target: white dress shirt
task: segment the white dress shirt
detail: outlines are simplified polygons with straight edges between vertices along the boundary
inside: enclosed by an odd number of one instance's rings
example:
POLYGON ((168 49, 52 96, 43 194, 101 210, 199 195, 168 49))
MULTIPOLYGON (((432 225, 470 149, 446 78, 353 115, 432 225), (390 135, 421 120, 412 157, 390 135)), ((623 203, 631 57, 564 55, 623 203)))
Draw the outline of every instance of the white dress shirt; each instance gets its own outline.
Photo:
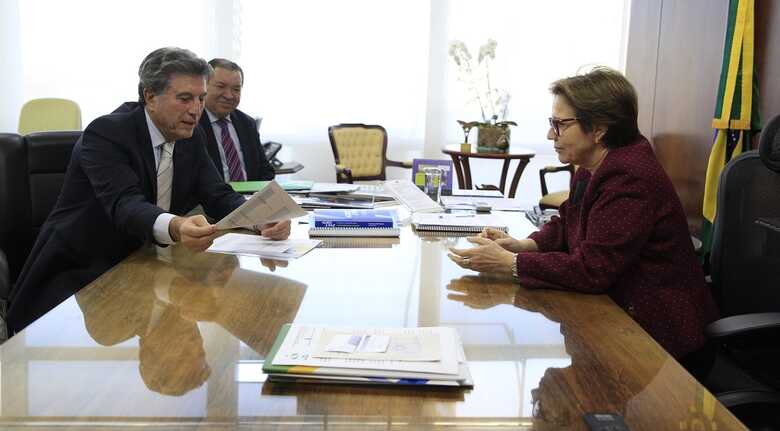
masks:
MULTIPOLYGON (((165 245, 174 243, 169 232, 169 224, 175 215, 168 213, 163 213, 158 216, 153 226, 153 235, 157 243, 165 245)), ((165 142, 165 138, 153 122, 149 115, 148 111, 145 110, 146 121, 151 140, 153 151, 155 158, 155 170, 159 167, 161 157, 162 147, 165 142)))

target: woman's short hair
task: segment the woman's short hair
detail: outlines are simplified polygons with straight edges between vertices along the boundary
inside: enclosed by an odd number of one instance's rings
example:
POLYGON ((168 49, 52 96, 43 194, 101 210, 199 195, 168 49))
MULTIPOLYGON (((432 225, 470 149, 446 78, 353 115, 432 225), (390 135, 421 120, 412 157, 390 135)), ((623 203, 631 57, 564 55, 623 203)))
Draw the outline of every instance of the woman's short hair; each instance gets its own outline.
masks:
POLYGON ((138 73, 139 77, 138 91, 140 104, 145 106, 144 89, 149 89, 156 95, 162 94, 167 89, 172 75, 179 74, 193 76, 201 76, 208 80, 213 72, 210 65, 204 60, 189 50, 173 47, 165 47, 156 50, 147 55, 139 67, 138 73))
POLYGON ((639 134, 637 119, 638 112, 636 91, 630 82, 619 72, 609 68, 599 66, 587 73, 561 79, 552 83, 550 90, 552 94, 563 97, 575 110, 579 123, 585 132, 591 132, 595 126, 606 126, 607 130, 603 139, 604 144, 609 148, 614 148, 626 145, 633 141, 639 134))

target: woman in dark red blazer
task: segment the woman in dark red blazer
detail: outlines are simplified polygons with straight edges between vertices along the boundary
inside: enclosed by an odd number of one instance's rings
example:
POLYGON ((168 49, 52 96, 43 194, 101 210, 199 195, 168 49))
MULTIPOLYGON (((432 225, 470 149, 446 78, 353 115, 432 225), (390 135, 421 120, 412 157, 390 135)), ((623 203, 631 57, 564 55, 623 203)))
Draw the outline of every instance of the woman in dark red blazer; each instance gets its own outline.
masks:
POLYGON ((590 293, 607 293, 674 357, 681 359, 694 358, 705 343, 703 327, 717 317, 717 311, 694 252, 682 206, 668 177, 658 162, 649 143, 639 132, 637 124, 637 98, 634 88, 620 73, 606 68, 597 68, 589 73, 556 81, 550 89, 554 96, 548 139, 552 140, 559 160, 579 167, 571 182, 569 199, 560 206, 560 214, 526 239, 518 240, 492 228, 469 240, 479 246, 468 249, 453 249, 450 258, 462 267, 484 272, 512 274, 522 287, 557 289, 590 293))

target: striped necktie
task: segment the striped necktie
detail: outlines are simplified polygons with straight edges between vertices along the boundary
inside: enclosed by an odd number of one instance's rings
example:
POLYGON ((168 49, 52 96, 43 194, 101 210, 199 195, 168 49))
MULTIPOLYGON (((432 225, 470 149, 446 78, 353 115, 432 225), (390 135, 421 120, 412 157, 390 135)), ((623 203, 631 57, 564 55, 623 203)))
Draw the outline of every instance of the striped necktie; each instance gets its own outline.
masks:
POLYGON ((162 149, 160 157, 160 161, 157 172, 157 205, 165 211, 170 211, 171 196, 173 175, 173 161, 172 157, 173 147, 173 142, 167 142, 162 145, 162 149))
POLYGON ((222 118, 217 122, 221 128, 221 144, 223 148, 227 165, 229 169, 229 177, 230 181, 244 181, 245 179, 238 153, 229 132, 228 126, 228 122, 226 118, 222 118))

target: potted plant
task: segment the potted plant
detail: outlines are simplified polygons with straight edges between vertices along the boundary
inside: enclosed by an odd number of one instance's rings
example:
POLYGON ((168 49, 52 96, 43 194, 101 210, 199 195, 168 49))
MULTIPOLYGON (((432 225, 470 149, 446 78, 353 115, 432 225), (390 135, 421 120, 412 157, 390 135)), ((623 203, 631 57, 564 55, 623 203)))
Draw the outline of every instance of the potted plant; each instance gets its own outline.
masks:
POLYGON ((482 120, 468 122, 457 120, 464 130, 465 142, 468 143, 468 133, 473 127, 477 127, 478 139, 477 150, 481 152, 508 152, 510 141, 510 131, 509 126, 517 126, 515 122, 505 120, 510 96, 508 92, 494 87, 491 80, 490 63, 495 60, 496 40, 490 39, 480 48, 476 63, 466 45, 460 41, 452 41, 449 45, 449 54, 457 67, 458 79, 466 85, 470 96, 469 102, 478 105, 482 120))

